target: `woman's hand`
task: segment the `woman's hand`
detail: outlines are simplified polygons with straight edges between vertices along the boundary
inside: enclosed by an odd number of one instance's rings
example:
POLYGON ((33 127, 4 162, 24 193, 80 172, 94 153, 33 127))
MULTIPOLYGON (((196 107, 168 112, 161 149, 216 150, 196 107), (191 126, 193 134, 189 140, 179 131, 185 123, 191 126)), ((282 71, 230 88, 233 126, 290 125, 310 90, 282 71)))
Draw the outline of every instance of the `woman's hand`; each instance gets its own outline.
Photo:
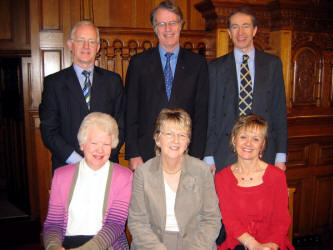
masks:
POLYGON ((271 242, 262 244, 257 241, 253 238, 254 239, 249 242, 248 241, 247 248, 250 250, 278 250, 278 245, 274 243, 271 242))

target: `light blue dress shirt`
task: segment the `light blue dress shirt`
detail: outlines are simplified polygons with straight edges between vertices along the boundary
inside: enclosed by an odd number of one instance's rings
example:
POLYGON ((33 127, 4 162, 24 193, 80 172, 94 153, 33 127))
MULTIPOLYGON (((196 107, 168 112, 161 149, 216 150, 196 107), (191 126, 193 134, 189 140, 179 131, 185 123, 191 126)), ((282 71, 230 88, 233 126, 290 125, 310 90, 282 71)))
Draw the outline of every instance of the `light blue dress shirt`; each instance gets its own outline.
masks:
MULTIPOLYGON (((173 76, 174 78, 176 66, 179 53, 180 48, 179 44, 178 47, 170 53, 174 53, 173 54, 170 58, 170 63, 173 76)), ((159 45, 159 51, 162 65, 162 69, 164 70, 166 63, 167 58, 166 58, 165 54, 168 52, 165 50, 159 45)))

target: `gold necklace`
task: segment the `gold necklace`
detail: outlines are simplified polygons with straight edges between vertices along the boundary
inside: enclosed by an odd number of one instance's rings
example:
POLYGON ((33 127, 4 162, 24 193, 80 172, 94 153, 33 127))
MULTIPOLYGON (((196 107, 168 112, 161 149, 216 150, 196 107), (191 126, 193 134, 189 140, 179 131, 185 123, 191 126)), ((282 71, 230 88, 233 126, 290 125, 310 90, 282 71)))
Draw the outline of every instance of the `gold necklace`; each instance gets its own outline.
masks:
POLYGON ((178 174, 176 173, 180 172, 181 168, 180 168, 175 171, 169 171, 163 168, 163 171, 168 174, 178 174))

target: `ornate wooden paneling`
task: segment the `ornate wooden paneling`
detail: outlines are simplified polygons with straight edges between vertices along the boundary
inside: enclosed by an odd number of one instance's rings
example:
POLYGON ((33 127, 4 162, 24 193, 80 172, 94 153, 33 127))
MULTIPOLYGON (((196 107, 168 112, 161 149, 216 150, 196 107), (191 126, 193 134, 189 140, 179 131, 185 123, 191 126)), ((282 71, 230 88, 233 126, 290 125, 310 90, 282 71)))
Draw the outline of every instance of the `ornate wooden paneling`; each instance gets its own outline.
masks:
POLYGON ((321 84, 320 79, 321 79, 320 72, 322 72, 322 59, 317 51, 309 47, 303 47, 296 51, 293 60, 293 68, 294 70, 293 75, 292 98, 292 106, 304 106, 321 107, 320 99, 321 100, 320 92, 321 88, 321 84))
MULTIPOLYGON (((158 40, 152 29, 142 29, 120 28, 100 28, 101 44, 101 50, 95 64, 120 74, 125 83, 127 69, 131 56, 158 45, 158 40)), ((181 43, 182 47, 203 55, 209 60, 215 58, 215 33, 202 31, 183 31, 181 35, 181 43)))

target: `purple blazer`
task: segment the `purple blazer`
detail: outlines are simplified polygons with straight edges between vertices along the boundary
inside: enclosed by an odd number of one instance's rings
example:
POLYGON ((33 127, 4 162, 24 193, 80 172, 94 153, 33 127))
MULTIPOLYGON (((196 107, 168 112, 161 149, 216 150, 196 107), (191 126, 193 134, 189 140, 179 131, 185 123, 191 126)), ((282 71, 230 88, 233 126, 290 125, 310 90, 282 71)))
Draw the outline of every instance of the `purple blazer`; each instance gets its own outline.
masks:
MULTIPOLYGON (((102 228, 92 239, 82 246, 82 249, 125 249, 129 249, 125 232, 125 224, 127 219, 129 204, 131 196, 133 174, 130 170, 115 163, 111 162, 107 182, 107 186, 104 200, 103 213, 104 216, 102 228)), ((78 176, 79 164, 72 164, 56 169, 53 177, 47 217, 44 224, 43 235, 44 245, 46 249, 60 249, 66 230, 68 219, 68 209, 74 190, 78 176)))

